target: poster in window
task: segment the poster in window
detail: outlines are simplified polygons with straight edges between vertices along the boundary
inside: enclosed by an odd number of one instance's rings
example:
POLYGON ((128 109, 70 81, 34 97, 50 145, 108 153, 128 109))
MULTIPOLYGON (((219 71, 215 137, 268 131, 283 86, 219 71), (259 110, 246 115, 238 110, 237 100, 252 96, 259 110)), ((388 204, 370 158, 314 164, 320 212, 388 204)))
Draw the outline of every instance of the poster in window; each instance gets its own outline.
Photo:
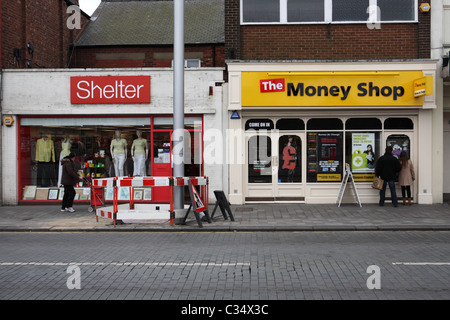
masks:
POLYGON ((353 173, 373 173, 375 169, 375 133, 352 133, 352 162, 351 167, 353 173))
POLYGON ((408 157, 410 157, 410 140, 408 136, 404 135, 390 135, 387 139, 386 144, 387 146, 391 146, 393 148, 393 152, 392 152, 395 157, 399 158, 401 152, 404 151, 407 153, 408 157))
POLYGON ((308 166, 308 182, 330 182, 341 181, 342 173, 342 133, 322 133, 308 133, 308 166))

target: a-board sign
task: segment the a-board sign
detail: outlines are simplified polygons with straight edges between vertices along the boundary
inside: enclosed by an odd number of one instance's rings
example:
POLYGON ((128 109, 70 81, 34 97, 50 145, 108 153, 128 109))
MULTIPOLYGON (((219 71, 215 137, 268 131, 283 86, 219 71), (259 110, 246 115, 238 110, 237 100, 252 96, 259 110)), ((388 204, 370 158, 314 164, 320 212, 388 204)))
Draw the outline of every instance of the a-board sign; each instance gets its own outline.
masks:
POLYGON ((189 178, 188 185, 190 195, 191 203, 191 204, 188 210, 187 211, 183 221, 185 222, 191 210, 191 208, 193 212, 199 227, 203 227, 203 225, 199 214, 200 212, 204 212, 206 219, 207 217, 208 224, 212 222, 210 217, 206 206, 203 202, 194 185, 192 181, 189 178))
POLYGON ((196 189, 194 185, 190 179, 189 181, 189 186, 191 198, 191 202, 193 207, 194 212, 198 212, 196 213, 202 212, 206 210, 206 207, 196 189))
POLYGON ((227 220, 229 215, 231 221, 235 221, 228 201, 223 191, 219 190, 215 190, 214 193, 217 200, 213 211, 211 215, 211 219, 213 218, 217 207, 219 207, 225 220, 227 220), (228 212, 228 217, 227 215, 228 212))

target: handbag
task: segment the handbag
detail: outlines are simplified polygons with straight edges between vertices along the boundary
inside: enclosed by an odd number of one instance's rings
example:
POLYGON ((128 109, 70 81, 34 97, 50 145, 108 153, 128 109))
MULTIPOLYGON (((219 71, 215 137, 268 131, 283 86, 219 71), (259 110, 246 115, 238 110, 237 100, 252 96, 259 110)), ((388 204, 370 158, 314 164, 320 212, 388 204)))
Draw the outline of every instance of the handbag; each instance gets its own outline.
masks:
POLYGON ((372 188, 380 190, 382 190, 384 182, 380 177, 375 177, 373 182, 372 184, 372 188))

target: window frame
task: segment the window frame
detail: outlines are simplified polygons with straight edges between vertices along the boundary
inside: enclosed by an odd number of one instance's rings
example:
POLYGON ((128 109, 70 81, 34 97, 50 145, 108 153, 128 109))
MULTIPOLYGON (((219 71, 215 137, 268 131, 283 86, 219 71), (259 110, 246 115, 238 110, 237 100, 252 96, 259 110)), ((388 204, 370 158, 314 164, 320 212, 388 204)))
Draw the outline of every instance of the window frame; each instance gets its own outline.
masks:
MULTIPOLYGON (((366 20, 356 21, 333 21, 332 17, 333 9, 332 4, 334 0, 320 0, 324 2, 324 21, 292 22, 288 22, 288 14, 287 10, 288 6, 288 0, 279 0, 280 8, 280 20, 277 22, 244 22, 243 2, 244 0, 240 0, 240 25, 283 25, 287 24, 298 25, 331 24, 359 24, 363 23, 372 25, 376 23, 377 24, 400 23, 418 23, 418 0, 414 0, 414 11, 415 15, 413 20, 394 20, 384 21, 380 20, 378 16, 376 20, 369 20, 369 16, 366 20)), ((369 0, 370 6, 377 5, 377 0, 369 0)))

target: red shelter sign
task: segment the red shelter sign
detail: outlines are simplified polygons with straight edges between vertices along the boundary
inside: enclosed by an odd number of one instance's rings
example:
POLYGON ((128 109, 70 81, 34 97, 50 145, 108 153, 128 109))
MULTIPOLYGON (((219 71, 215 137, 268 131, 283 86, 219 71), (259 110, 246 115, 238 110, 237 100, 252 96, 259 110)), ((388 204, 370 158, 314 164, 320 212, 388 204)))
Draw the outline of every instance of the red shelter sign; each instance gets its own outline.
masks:
POLYGON ((89 76, 71 77, 71 104, 99 104, 116 103, 120 104, 131 103, 150 103, 150 76, 89 76))

